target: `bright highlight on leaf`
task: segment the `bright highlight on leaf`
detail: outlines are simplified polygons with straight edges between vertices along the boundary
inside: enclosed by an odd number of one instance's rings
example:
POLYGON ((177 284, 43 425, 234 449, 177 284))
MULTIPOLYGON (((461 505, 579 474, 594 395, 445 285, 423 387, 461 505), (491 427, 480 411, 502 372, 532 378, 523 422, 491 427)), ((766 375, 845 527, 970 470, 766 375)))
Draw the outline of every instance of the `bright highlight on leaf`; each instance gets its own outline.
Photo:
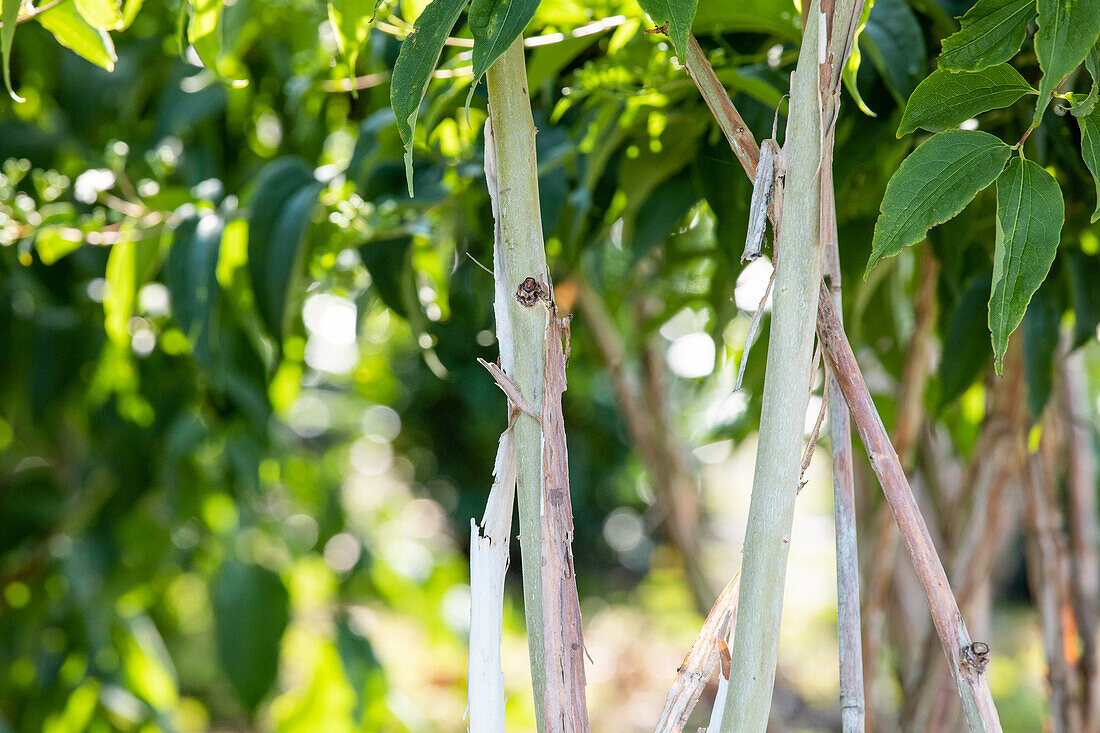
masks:
POLYGON ((1000 373, 1002 360, 1010 337, 1022 320, 1033 295, 1048 274, 1058 247, 1064 216, 1064 203, 1058 184, 1050 174, 1036 163, 1017 156, 997 179, 997 211, 993 282, 989 305, 989 319, 996 369, 1000 373))
POLYGON ((248 83, 246 79, 230 78, 221 71, 220 61, 223 47, 223 31, 222 26, 223 0, 190 0, 190 20, 187 31, 187 37, 205 67, 215 74, 219 79, 235 88, 245 87, 248 83))
POLYGON ((1011 153, 1010 148, 993 135, 979 131, 954 130, 935 135, 922 144, 904 161, 888 183, 874 231, 871 254, 864 277, 879 259, 897 254, 905 247, 921 240, 930 228, 950 219, 965 207, 977 194, 997 178, 1011 153))
POLYGON ((73 2, 67 1, 34 16, 40 25, 50 32, 60 44, 68 48, 88 61, 109 71, 113 71, 117 57, 112 39, 106 31, 94 27, 81 16, 73 2))
POLYGON ((121 29, 125 23, 119 5, 113 0, 74 0, 77 11, 92 26, 101 30, 114 30, 121 29))
POLYGON ((980 0, 962 17, 960 30, 942 41, 942 51, 937 61, 940 68, 952 71, 978 71, 1008 61, 1018 52, 1026 36, 1027 23, 1036 15, 1035 0, 980 0))
POLYGON ((1027 93, 1037 93, 1016 70, 1007 64, 1001 64, 975 72, 951 72, 940 69, 934 72, 918 85, 909 100, 897 133, 898 138, 919 128, 935 132, 956 127, 964 121, 985 112, 1010 106, 1027 93))
POLYGON ((469 0, 432 0, 417 20, 412 30, 403 42, 391 79, 391 105, 395 114, 400 135, 405 148, 404 156, 409 195, 413 196, 412 150, 413 138, 418 110, 447 38, 469 0))
POLYGON ((1096 43, 1100 32, 1100 0, 1038 0, 1038 30, 1034 39, 1035 50, 1043 75, 1040 81, 1038 106, 1033 126, 1039 125, 1053 93, 1067 76, 1080 64, 1096 43))
POLYGON ((352 94, 356 95, 355 82, 357 61, 361 47, 367 40, 371 23, 378 4, 382 0, 331 0, 328 4, 328 17, 334 32, 339 50, 346 63, 352 94))

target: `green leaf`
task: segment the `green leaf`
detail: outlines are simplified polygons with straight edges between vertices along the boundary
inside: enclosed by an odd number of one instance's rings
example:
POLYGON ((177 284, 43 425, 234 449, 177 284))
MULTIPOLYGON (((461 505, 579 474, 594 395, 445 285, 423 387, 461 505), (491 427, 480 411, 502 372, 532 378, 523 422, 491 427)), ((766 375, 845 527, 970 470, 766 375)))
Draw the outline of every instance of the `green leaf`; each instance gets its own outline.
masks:
POLYGON ((1042 166, 1016 156, 997 180, 997 239, 993 252, 993 290, 989 297, 989 327, 993 341, 993 364, 1001 373, 1001 360, 1009 346, 1009 338, 1020 324, 1031 298, 1051 269, 1066 214, 1066 208, 1058 183, 1042 166))
POLYGON ((956 127, 966 120, 985 112, 1010 106, 1025 95, 1036 92, 1015 69, 1007 64, 1000 64, 975 72, 951 72, 940 69, 935 71, 920 83, 910 97, 897 132, 898 137, 914 131, 919 127, 935 132, 956 127))
POLYGON ((997 180, 997 219, 992 290, 989 303, 989 321, 996 368, 999 373, 1009 337, 1019 325, 1033 294, 1043 282, 1053 262, 1059 242, 1064 218, 1064 202, 1058 184, 1046 170, 1031 161, 1016 156, 997 180))
POLYGON ((990 352, 983 344, 988 332, 985 313, 991 287, 990 270, 969 279, 948 317, 943 340, 943 350, 939 367, 940 394, 939 409, 951 403, 965 392, 984 369, 989 360, 990 352))
POLYGON ((942 50, 937 62, 940 68, 952 71, 976 71, 1008 61, 1019 51, 1025 39, 1028 22, 1037 14, 1035 0, 980 0, 961 18, 961 30, 942 40, 942 50))
POLYGON ((1048 281, 1036 292, 1027 309, 1022 328, 1024 366, 1028 408, 1036 422, 1040 417, 1053 389, 1054 355, 1059 343, 1061 314, 1058 305, 1052 293, 1052 284, 1048 281))
POLYGON ((1067 251, 1067 267, 1070 279, 1074 317, 1074 329, 1071 348, 1076 348, 1096 337, 1098 325, 1100 325, 1100 288, 1096 287, 1100 280, 1100 256, 1087 254, 1081 250, 1074 248, 1067 251))
POLYGON ((81 247, 83 243, 82 236, 77 238, 68 238, 64 235, 66 228, 55 226, 46 226, 40 228, 36 233, 34 245, 40 260, 48 267, 67 255, 81 247))
POLYGON ((247 266, 260 315, 271 335, 280 343, 286 330, 287 305, 295 277, 301 268, 303 243, 322 185, 316 181, 310 168, 300 159, 288 157, 271 162, 259 174, 250 203, 247 266))
POLYGON ((391 105, 397 119, 398 129, 405 148, 404 156, 409 195, 413 196, 412 150, 416 120, 420 105, 447 38, 468 0, 432 0, 418 18, 412 30, 402 43, 400 52, 394 67, 390 85, 391 95, 391 105))
POLYGON ((1086 116, 1092 113, 1100 96, 1100 41, 1093 47, 1085 59, 1085 65, 1093 81, 1088 95, 1083 100, 1073 103, 1071 107, 1072 116, 1079 117, 1086 116))
POLYGON ((223 47, 223 36, 222 19, 224 0, 190 0, 190 18, 187 31, 188 42, 192 45, 204 66, 212 72, 222 81, 235 88, 247 86, 248 80, 230 77, 223 73, 219 64, 223 47))
POLYGON ((288 621, 288 593, 278 574, 259 566, 231 560, 223 564, 213 582, 212 600, 219 657, 222 668, 241 701, 251 710, 263 699, 275 680, 278 668, 280 642, 288 621))
POLYGON ((862 9, 861 14, 853 40, 851 52, 842 73, 842 79, 851 96, 861 111, 865 114, 872 117, 877 116, 866 104, 862 97, 857 85, 858 73, 862 60, 860 41, 863 33, 875 0, 866 0, 862 9))
POLYGON ((81 16, 93 27, 102 30, 111 30, 122 29, 124 22, 123 16, 117 3, 113 0, 74 0, 75 7, 81 16))
POLYGON ((471 0, 468 18, 468 24, 474 39, 473 58, 473 71, 474 79, 470 89, 471 97, 476 86, 492 64, 520 35, 532 18, 539 4, 539 0, 471 0))
POLYGON ((904 0, 876 0, 870 11, 862 38, 863 47, 891 93, 900 103, 909 96, 924 74, 927 64, 924 36, 916 16, 904 0))
POLYGON ((107 32, 93 27, 79 14, 73 2, 66 1, 35 16, 38 23, 53 35, 60 44, 68 48, 88 61, 112 72, 117 58, 113 42, 107 32))
POLYGON ((657 26, 663 26, 667 24, 667 32, 676 53, 681 60, 685 59, 688 42, 688 36, 695 18, 697 6, 697 0, 639 0, 639 5, 650 17, 657 26))
POLYGON ((1039 87, 1039 99, 1033 126, 1039 125, 1054 91, 1062 82, 1082 61, 1096 43, 1100 32, 1100 0, 1038 0, 1038 29, 1034 41, 1035 51, 1043 73, 1039 87))
POLYGON ((1096 105, 1090 114, 1077 118, 1081 134, 1081 148, 1082 158, 1092 175, 1097 195, 1097 204, 1089 220, 1094 222, 1100 219, 1100 105, 1096 105))
POLYGON ((954 130, 933 135, 904 160, 887 185, 873 237, 871 255, 865 271, 865 276, 880 258, 897 254, 905 247, 921 240, 929 229, 951 218, 965 207, 977 194, 997 178, 1011 153, 1010 148, 997 138, 985 132, 954 130))
POLYGON ((784 40, 797 43, 801 36, 799 15, 793 4, 771 0, 740 0, 734 3, 723 0, 698 0, 692 27, 697 34, 720 34, 732 32, 752 32, 779 36, 784 40))
POLYGON ((19 11, 21 6, 21 0, 0 0, 0 20, 4 24, 0 32, 0 49, 2 56, 4 81, 9 94, 14 101, 21 102, 26 101, 14 92, 11 81, 10 72, 10 57, 15 33, 17 28, 19 11))
POLYGON ((328 17, 336 38, 338 47, 348 67, 348 76, 352 84, 353 95, 356 92, 354 82, 356 75, 356 66, 359 53, 369 34, 370 24, 380 0, 329 0, 328 5, 328 17))
POLYGON ((164 279, 169 292, 173 318, 192 343, 197 358, 201 361, 209 360, 212 354, 211 346, 221 292, 216 276, 223 225, 222 219, 212 212, 200 216, 192 216, 184 220, 174 231, 172 245, 165 264, 164 279))

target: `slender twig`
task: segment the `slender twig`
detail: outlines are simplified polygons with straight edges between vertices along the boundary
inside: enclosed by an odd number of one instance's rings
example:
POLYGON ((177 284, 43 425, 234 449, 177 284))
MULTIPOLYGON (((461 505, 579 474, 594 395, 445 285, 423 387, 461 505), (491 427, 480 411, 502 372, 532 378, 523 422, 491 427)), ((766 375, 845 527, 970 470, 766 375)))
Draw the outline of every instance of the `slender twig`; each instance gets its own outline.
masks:
POLYGON ((871 465, 879 479, 928 602, 933 622, 959 691, 967 721, 972 731, 1000 731, 1001 727, 985 672, 991 650, 985 642, 972 642, 949 584, 947 576, 908 483, 907 479, 868 391, 826 288, 822 285, 818 313, 818 334, 869 457, 871 465))

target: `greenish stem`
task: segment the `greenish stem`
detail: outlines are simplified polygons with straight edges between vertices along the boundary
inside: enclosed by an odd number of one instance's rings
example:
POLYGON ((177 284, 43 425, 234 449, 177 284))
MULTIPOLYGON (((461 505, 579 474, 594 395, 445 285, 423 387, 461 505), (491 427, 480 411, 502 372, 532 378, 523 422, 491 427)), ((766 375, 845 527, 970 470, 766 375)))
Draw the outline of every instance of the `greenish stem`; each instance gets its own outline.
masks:
MULTIPOLYGON (((494 143, 498 170, 499 222, 504 248, 496 277, 511 295, 528 276, 544 283, 548 279, 540 212, 534 127, 526 79, 523 41, 521 36, 496 61, 486 74, 494 143)), ((540 517, 542 472, 542 436, 539 421, 521 412, 516 421, 517 490, 520 524, 520 539, 525 613, 534 697, 538 730, 542 731, 546 668, 542 606, 540 517)), ((511 354, 502 354, 502 366, 535 410, 541 410, 545 368, 546 308, 523 308, 514 297, 508 297, 507 316, 510 321, 511 345, 501 339, 502 352, 510 346, 511 354)), ((498 337, 505 331, 498 322, 498 337)))

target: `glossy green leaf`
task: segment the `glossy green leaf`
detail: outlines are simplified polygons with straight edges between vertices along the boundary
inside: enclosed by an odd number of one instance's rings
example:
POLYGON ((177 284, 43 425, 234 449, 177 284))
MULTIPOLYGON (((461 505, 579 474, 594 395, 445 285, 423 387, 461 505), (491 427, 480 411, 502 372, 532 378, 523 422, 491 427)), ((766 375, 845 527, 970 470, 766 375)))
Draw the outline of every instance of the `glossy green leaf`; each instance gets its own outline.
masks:
POLYGON ((113 42, 109 34, 90 25, 77 11, 73 2, 66 1, 35 16, 40 25, 50 32, 59 43, 87 60, 109 71, 113 71, 117 58, 113 42))
POLYGON ((1083 159, 1092 175, 1097 199, 1096 207, 1089 219, 1094 222, 1100 219, 1100 105, 1096 105, 1089 115, 1076 118, 1081 134, 1081 152, 1083 159))
POLYGON ((330 0, 328 4, 328 17, 336 38, 339 50, 348 68, 348 77, 352 82, 353 94, 355 91, 354 80, 356 76, 356 66, 360 50, 367 39, 377 5, 382 0, 330 0))
POLYGON ((190 0, 190 18, 187 30, 188 42, 192 45, 204 66, 229 85, 239 88, 247 85, 247 80, 227 77, 221 70, 220 60, 223 48, 223 33, 222 20, 224 0, 190 0))
POLYGON ((976 71, 1008 61, 1019 51, 1026 36, 1027 23, 1036 15, 1036 0, 980 0, 961 18, 961 29, 942 41, 942 50, 937 62, 940 68, 952 71, 976 71))
POLYGON ((474 88, 497 58, 519 37, 532 18, 539 5, 539 0, 471 0, 468 18, 468 24, 474 39, 473 58, 473 68, 474 80, 469 94, 473 95, 474 88))
POLYGON ((888 183, 875 227, 871 255, 865 271, 865 276, 880 258, 897 254, 906 246, 921 240, 929 229, 951 218, 960 211, 983 189, 993 182, 1002 171, 1011 151, 1001 140, 985 132, 954 130, 933 135, 905 159, 888 183))
POLYGON ((432 0, 418 18, 412 30, 402 43, 400 52, 394 67, 390 87, 391 105, 397 119, 398 129, 405 148, 404 157, 409 194, 413 196, 412 148, 416 121, 420 105, 447 38, 469 0, 432 0))
POLYGON ((298 158, 282 158, 266 166, 258 176, 249 206, 248 270, 260 315, 270 334, 280 341, 286 331, 287 305, 295 277, 301 268, 302 246, 321 188, 307 165, 298 158))
POLYGON ((975 72, 951 72, 940 69, 935 71, 920 83, 910 97, 897 132, 898 138, 919 128, 935 132, 956 127, 966 120, 985 112, 1010 106, 1025 95, 1036 92, 1015 69, 1007 64, 1000 64, 975 72))
POLYGON ((10 59, 14 36, 17 28, 19 12, 21 5, 21 0, 0 0, 0 20, 4 24, 0 32, 0 50, 2 54, 3 72, 5 85, 9 94, 14 101, 21 102, 26 101, 14 92, 11 81, 10 72, 10 59))
POLYGON ((1058 247, 1064 216, 1064 202, 1058 184, 1048 172, 1032 161, 1015 157, 997 179, 997 218, 992 291, 989 303, 989 321, 996 367, 999 372, 1009 337, 1020 324, 1032 296, 1042 283, 1050 269, 1058 247))
POLYGON ((667 33, 676 53, 681 60, 685 59, 688 42, 688 36, 695 18, 697 6, 697 0, 639 0, 639 4, 658 27, 667 26, 667 33))
POLYGON ((1034 295, 1027 309, 1022 325, 1023 355, 1028 408, 1035 422, 1040 418, 1053 390, 1054 374, 1054 356, 1059 344, 1061 316, 1057 302, 1053 296, 1051 283, 1047 282, 1034 295))
POLYGON ((1039 99, 1034 123, 1036 127, 1040 123, 1053 93, 1067 76, 1083 61, 1100 36, 1100 0, 1038 0, 1038 29, 1034 42, 1036 54, 1043 73, 1039 86, 1039 99))
POLYGON ((124 22, 123 15, 119 6, 115 0, 74 0, 77 11, 92 26, 101 30, 111 30, 122 29, 124 22))
POLYGON ((939 401, 940 409, 954 401, 966 391, 987 365, 990 357, 990 350, 984 345, 988 330, 985 315, 991 287, 991 277, 989 270, 968 280, 961 294, 948 315, 943 341, 943 350, 939 367, 940 394, 939 401))
POLYGON ((924 36, 916 16, 904 0, 876 0, 870 11, 861 39, 862 47, 892 94, 900 102, 907 98, 924 75, 927 64, 924 36))
POLYGON ((289 602, 287 590, 277 574, 260 566, 231 560, 223 564, 213 582, 212 601, 219 658, 223 671, 241 701, 250 709, 254 709, 265 696, 275 680, 278 668, 280 642, 289 618, 289 602))

